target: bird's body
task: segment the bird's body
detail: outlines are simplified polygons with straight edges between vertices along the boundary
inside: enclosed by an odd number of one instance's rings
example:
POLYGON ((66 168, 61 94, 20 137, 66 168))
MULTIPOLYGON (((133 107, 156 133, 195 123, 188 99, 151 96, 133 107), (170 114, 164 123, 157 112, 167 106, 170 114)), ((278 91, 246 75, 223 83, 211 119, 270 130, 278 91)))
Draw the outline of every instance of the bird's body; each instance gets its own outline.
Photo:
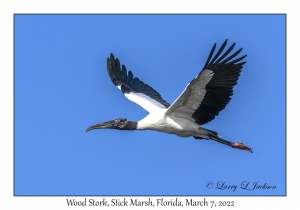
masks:
POLYGON ((201 126, 196 123, 180 117, 178 117, 171 115, 166 115, 166 113, 167 109, 161 109, 147 115, 145 118, 137 122, 137 130, 152 130, 177 135, 181 137, 187 137, 196 136, 203 137, 203 131, 206 129, 201 128, 201 126))
POLYGON ((181 137, 193 137, 197 139, 204 139, 213 140, 231 147, 252 152, 251 148, 248 147, 239 142, 234 143, 223 139, 214 131, 203 128, 202 125, 214 119, 226 106, 230 100, 233 93, 233 88, 237 81, 243 66, 246 62, 237 63, 246 57, 245 56, 232 60, 238 55, 242 49, 241 49, 229 56, 228 55, 234 47, 235 43, 223 53, 228 40, 226 40, 215 55, 216 56, 212 57, 216 47, 215 43, 202 70, 186 87, 182 93, 171 105, 164 100, 159 93, 150 86, 139 80, 139 78, 133 76, 132 72, 127 70, 123 64, 121 69, 119 60, 112 54, 107 61, 107 67, 109 76, 116 87, 121 90, 128 99, 138 104, 150 113, 147 116, 138 122, 133 122, 122 118, 102 123, 89 127, 86 132, 93 129, 109 128, 123 130, 152 130, 177 135, 181 137))

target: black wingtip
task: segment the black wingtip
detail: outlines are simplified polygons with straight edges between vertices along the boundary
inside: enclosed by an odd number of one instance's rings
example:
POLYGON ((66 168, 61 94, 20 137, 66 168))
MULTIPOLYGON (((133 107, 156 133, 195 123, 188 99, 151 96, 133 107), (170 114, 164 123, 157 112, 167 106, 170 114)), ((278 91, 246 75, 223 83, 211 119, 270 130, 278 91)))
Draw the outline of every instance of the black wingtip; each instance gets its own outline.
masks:
POLYGON ((208 65, 213 54, 216 48, 216 43, 215 43, 212 48, 207 60, 203 68, 204 69, 205 69, 207 65, 208 65))
POLYGON ((111 53, 109 58, 107 59, 113 62, 115 59, 115 57, 113 53, 111 53))
POLYGON ((107 58, 107 68, 108 74, 111 80, 115 86, 118 86, 119 85, 117 80, 116 73, 117 63, 113 54, 114 53, 111 53, 109 58, 107 58))
MULTIPOLYGON (((227 38, 222 45, 225 45, 226 47, 228 40, 228 38, 227 38)), ((216 43, 215 42, 215 44, 216 44, 216 43)))

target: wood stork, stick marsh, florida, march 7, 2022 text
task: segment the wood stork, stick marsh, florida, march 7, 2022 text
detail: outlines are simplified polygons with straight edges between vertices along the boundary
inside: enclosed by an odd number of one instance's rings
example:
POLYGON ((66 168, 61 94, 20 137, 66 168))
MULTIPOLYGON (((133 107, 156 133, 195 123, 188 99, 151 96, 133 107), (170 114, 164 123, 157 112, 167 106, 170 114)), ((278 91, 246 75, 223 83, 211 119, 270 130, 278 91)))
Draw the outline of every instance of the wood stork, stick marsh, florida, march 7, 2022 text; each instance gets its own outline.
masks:
POLYGON ((100 129, 107 128, 123 130, 152 130, 171 134, 175 134, 181 137, 193 137, 197 139, 203 139, 212 140, 226 145, 235 148, 252 152, 251 148, 245 145, 241 142, 232 142, 222 139, 217 132, 203 128, 202 125, 211 121, 223 110, 231 99, 233 92, 233 88, 236 84, 242 68, 246 62, 242 61, 247 55, 237 58, 236 56, 241 52, 242 48, 229 56, 235 45, 233 44, 224 52, 227 43, 227 39, 213 57, 216 47, 215 43, 202 70, 186 87, 181 94, 171 105, 162 98, 160 94, 151 87, 135 77, 131 71, 127 71, 125 65, 121 66, 119 61, 112 53, 107 60, 107 68, 109 76, 115 86, 130 100, 138 104, 150 113, 145 118, 137 122, 128 121, 126 118, 120 118, 110 121, 94 125, 86 129, 85 132, 95 129, 100 129))

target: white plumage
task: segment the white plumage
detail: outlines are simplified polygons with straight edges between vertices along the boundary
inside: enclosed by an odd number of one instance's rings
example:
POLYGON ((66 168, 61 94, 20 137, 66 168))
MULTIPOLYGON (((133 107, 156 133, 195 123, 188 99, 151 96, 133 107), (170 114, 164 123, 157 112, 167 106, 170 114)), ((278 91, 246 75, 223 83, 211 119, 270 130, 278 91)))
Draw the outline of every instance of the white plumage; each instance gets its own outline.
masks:
POLYGON ((148 96, 144 94, 140 93, 133 93, 133 92, 128 94, 126 93, 124 94, 128 99, 138 104, 150 113, 152 113, 157 110, 160 109, 165 109, 165 107, 161 104, 155 100, 153 100, 148 96))

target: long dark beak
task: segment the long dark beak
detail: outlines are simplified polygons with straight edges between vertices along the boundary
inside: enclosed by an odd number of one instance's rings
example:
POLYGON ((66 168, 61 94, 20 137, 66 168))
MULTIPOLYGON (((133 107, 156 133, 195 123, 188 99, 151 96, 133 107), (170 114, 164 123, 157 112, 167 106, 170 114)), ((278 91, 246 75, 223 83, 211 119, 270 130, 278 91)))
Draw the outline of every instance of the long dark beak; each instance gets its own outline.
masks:
POLYGON ((112 128, 113 128, 113 126, 114 120, 110 121, 98 124, 88 127, 85 131, 85 133, 91 130, 96 129, 112 128))

